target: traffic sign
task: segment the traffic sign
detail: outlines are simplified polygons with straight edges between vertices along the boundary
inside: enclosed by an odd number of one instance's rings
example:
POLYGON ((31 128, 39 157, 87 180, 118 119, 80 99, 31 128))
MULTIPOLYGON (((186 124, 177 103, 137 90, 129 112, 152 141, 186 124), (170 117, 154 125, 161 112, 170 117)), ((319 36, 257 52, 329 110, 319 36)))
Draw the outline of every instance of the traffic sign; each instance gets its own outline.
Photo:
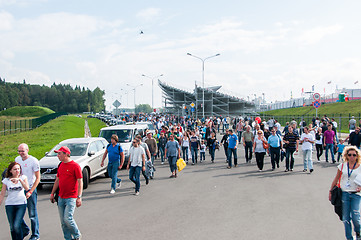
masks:
POLYGON ((320 107, 321 105, 320 101, 317 100, 313 102, 313 105, 316 109, 320 107))
POLYGON ((191 109, 191 112, 194 112, 195 110, 195 108, 193 106, 191 109))
POLYGON ((315 101, 319 101, 321 96, 319 93, 315 93, 314 92, 313 97, 315 101))
POLYGON ((114 107, 118 108, 121 104, 118 100, 115 100, 113 104, 114 107))
POLYGON ((195 107, 195 104, 193 102, 189 105, 193 108, 195 107))

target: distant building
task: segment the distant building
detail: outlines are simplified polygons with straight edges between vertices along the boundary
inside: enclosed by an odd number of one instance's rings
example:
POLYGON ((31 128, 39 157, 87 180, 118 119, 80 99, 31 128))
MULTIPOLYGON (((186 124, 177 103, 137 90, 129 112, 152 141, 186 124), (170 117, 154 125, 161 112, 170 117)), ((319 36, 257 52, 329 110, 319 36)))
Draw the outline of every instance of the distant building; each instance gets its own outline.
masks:
POLYGON ((193 92, 180 89, 158 80, 158 83, 163 92, 164 102, 165 108, 167 112, 175 114, 190 114, 201 119, 203 115, 203 107, 205 117, 216 116, 228 116, 251 115, 255 115, 255 104, 240 98, 219 92, 220 86, 205 88, 204 89, 196 85, 193 92), (203 90, 204 92, 204 107, 203 104, 203 90), (191 103, 195 104, 194 108, 191 107, 191 103))

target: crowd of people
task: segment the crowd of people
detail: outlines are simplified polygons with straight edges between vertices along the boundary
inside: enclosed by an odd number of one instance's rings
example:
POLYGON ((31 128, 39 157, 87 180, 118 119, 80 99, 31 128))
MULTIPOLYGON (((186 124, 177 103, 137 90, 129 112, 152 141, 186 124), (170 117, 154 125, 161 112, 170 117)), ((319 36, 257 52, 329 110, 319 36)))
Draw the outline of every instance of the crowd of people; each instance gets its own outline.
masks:
MULTIPOLYGON (((139 196, 141 172, 144 177, 147 185, 154 176, 155 169, 154 162, 158 158, 163 165, 167 159, 171 173, 170 178, 177 178, 177 160, 182 157, 187 165, 196 165, 209 159, 210 163, 215 163, 216 153, 224 155, 227 169, 236 168, 240 162, 237 153, 238 146, 244 146, 244 162, 249 165, 255 155, 258 171, 264 171, 265 156, 269 156, 271 163, 271 172, 281 167, 281 163, 285 158, 285 172, 292 172, 295 166, 294 155, 301 148, 303 156, 303 171, 311 174, 314 170, 312 154, 315 148, 317 161, 321 161, 323 153, 326 161, 332 164, 342 161, 338 167, 337 174, 331 185, 331 190, 339 181, 343 192, 343 219, 347 239, 352 239, 351 221, 353 223, 357 238, 360 239, 360 213, 361 187, 354 183, 354 179, 361 173, 359 169, 361 161, 360 147, 361 137, 360 128, 350 120, 350 135, 344 139, 340 138, 336 135, 337 123, 325 116, 320 120, 316 119, 309 124, 302 120, 299 124, 294 120, 287 122, 283 129, 277 120, 272 118, 262 121, 260 117, 219 118, 194 119, 184 117, 148 115, 123 116, 125 121, 152 121, 155 127, 155 132, 147 131, 144 136, 138 135, 133 139, 126 168, 129 172, 129 178, 135 185, 135 195, 139 196), (352 146, 344 146, 347 141, 352 146), (337 160, 334 153, 338 153, 337 160), (331 158, 329 162, 329 151, 331 158)), ((0 206, 8 191, 5 205, 12 239, 23 239, 31 233, 30 240, 40 239, 39 224, 36 207, 37 203, 37 186, 40 181, 40 169, 38 160, 29 154, 29 147, 23 142, 18 148, 19 156, 8 167, 0 196, 0 206), (30 219, 31 229, 26 224, 24 219, 26 208, 30 219)), ((55 182, 50 195, 50 201, 58 203, 59 213, 64 239, 81 239, 81 234, 73 217, 75 208, 82 206, 82 173, 79 165, 71 159, 71 153, 68 147, 62 147, 56 151, 60 162, 55 182)), ((118 141, 118 135, 113 135, 109 144, 106 148, 101 164, 104 165, 104 160, 108 157, 108 174, 111 179, 110 194, 114 194, 116 190, 121 187, 122 180, 118 177, 118 170, 122 169, 125 161, 124 151, 118 141)))

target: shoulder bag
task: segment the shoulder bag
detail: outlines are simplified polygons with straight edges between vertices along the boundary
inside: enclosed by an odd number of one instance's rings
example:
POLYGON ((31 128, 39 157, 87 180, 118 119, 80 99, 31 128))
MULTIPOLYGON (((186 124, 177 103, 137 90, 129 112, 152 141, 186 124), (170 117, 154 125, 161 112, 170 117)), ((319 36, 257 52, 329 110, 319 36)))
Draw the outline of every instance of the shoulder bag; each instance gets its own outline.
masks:
POLYGON ((337 215, 338 215, 340 220, 342 221, 342 191, 340 186, 340 182, 342 175, 343 168, 343 164, 342 163, 341 173, 340 177, 338 181, 338 183, 336 186, 335 185, 331 191, 331 204, 334 205, 334 210, 337 215))

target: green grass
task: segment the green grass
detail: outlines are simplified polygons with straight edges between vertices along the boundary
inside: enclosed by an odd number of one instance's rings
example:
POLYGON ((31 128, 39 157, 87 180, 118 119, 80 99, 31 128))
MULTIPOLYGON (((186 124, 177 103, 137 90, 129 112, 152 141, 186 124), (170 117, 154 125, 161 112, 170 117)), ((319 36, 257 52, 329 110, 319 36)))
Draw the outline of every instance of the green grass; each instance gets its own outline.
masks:
POLYGON ((3 111, 0 111, 0 116, 8 116, 27 117, 39 117, 50 114, 54 113, 54 111, 48 108, 37 106, 16 106, 3 111))
POLYGON ((5 136, 0 136, 0 169, 1 173, 7 167, 10 162, 14 161, 15 157, 18 156, 17 149, 18 145, 22 143, 27 143, 30 149, 29 154, 35 157, 40 160, 44 155, 44 154, 61 141, 70 138, 80 137, 84 137, 84 119, 73 116, 62 116, 45 124, 38 128, 31 131, 23 132, 5 136))
MULTIPOLYGON (((318 116, 322 116, 325 115, 329 116, 334 115, 351 115, 358 116, 361 111, 361 100, 353 100, 355 101, 344 102, 325 104, 321 105, 321 106, 317 111, 318 116)), ((261 114, 278 116, 282 116, 289 115, 287 116, 303 115, 307 114, 308 115, 316 115, 316 110, 315 108, 311 106, 306 106, 308 107, 291 108, 287 109, 282 109, 274 110, 263 112, 261 114)))
POLYGON ((106 124, 102 121, 96 118, 88 118, 88 123, 92 138, 93 137, 98 137, 99 133, 101 128, 106 127, 106 124))

